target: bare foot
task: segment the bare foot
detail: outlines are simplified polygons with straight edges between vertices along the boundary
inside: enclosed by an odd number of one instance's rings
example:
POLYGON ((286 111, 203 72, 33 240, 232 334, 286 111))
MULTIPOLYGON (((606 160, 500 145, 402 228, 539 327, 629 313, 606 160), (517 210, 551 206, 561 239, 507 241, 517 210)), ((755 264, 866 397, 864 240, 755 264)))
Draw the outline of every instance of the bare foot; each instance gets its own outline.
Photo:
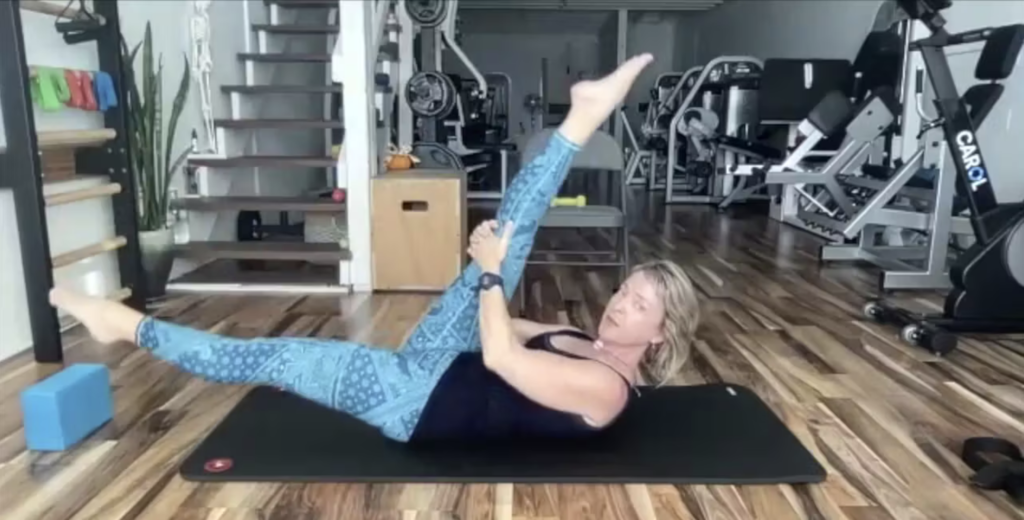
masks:
POLYGON ((55 288, 50 291, 49 300, 52 305, 69 313, 87 329, 94 340, 103 344, 108 344, 120 341, 134 341, 135 330, 142 319, 143 315, 121 303, 85 295, 62 288, 55 288))
POLYGON ((582 144, 612 113, 625 98, 636 79, 646 66, 653 61, 653 56, 648 53, 635 56, 621 64, 616 70, 601 79, 577 82, 571 89, 571 109, 562 128, 563 133, 572 141, 582 144))

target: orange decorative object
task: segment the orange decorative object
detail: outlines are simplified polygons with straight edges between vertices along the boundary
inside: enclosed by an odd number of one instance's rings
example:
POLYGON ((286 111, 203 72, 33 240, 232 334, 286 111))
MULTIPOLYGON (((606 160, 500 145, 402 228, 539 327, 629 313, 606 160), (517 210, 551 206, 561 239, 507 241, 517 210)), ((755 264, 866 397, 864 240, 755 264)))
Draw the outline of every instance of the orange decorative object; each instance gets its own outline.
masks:
POLYGON ((398 154, 389 156, 387 164, 388 170, 407 170, 413 167, 413 160, 408 154, 398 154))

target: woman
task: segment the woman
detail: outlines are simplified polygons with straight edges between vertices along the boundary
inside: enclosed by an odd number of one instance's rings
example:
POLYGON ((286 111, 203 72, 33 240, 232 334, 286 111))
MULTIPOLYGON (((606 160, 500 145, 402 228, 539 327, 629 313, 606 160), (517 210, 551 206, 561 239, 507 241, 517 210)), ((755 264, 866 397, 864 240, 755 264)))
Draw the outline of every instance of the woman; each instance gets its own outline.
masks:
POLYGON ((473 232, 469 251, 474 261, 434 304, 398 352, 350 342, 304 338, 262 338, 243 340, 215 335, 148 317, 118 303, 53 289, 50 302, 75 316, 99 342, 132 341, 178 367, 209 380, 226 383, 272 385, 356 417, 394 440, 476 439, 516 435, 573 436, 590 434, 610 424, 626 406, 640 370, 646 368, 655 383, 662 383, 679 369, 686 356, 697 319, 695 293, 683 272, 671 262, 656 262, 638 267, 609 302, 594 341, 580 331, 510 319, 506 302, 522 274, 538 225, 567 174, 574 155, 626 95, 635 78, 652 59, 650 55, 634 57, 606 78, 574 84, 571 111, 544 151, 523 168, 509 187, 496 221, 486 222, 473 232))

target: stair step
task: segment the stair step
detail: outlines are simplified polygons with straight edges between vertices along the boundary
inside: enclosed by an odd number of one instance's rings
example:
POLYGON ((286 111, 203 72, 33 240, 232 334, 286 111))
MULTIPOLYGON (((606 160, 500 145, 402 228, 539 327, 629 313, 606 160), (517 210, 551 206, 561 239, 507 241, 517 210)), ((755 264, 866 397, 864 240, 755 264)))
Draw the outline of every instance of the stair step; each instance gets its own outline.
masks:
POLYGON ((269 63, 330 63, 331 59, 331 55, 326 53, 239 53, 238 58, 243 61, 249 61, 269 63))
POLYGON ((276 118, 264 119, 219 119, 215 120, 215 126, 224 128, 247 129, 267 128, 286 129, 330 129, 343 128, 343 121, 308 119, 284 119, 276 118))
POLYGON ((256 94, 321 94, 342 93, 342 88, 340 84, 332 85, 256 85, 252 86, 242 85, 237 85, 221 86, 222 92, 229 93, 256 94))
POLYGON ((306 286, 322 288, 339 286, 338 265, 306 264, 297 265, 291 262, 283 266, 265 266, 261 269, 248 268, 233 260, 214 260, 204 264, 196 269, 171 280, 171 284, 222 285, 269 285, 288 286, 294 289, 301 289, 306 286))
POLYGON ((264 0, 269 4, 276 4, 282 7, 295 8, 338 8, 338 0, 264 0))
MULTIPOLYGON (((331 63, 331 55, 327 53, 238 53, 238 59, 242 61, 248 61, 268 63, 331 63)), ((385 59, 389 61, 398 61, 399 51, 397 42, 388 42, 381 46, 379 54, 379 59, 385 59)))
POLYGON ((334 34, 339 32, 339 27, 335 25, 294 24, 252 24, 254 30, 278 34, 295 34, 318 35, 334 34))
POLYGON ((193 166, 202 166, 220 168, 276 167, 335 167, 337 162, 335 158, 327 156, 286 156, 264 155, 248 155, 224 158, 197 158, 189 159, 189 164, 193 166))
POLYGON ((250 242, 192 242, 175 246, 178 256, 194 259, 206 260, 219 259, 253 260, 343 261, 351 259, 351 253, 337 244, 331 243, 279 242, 258 241, 250 242))
POLYGON ((272 197, 250 196, 237 196, 233 197, 188 197, 174 199, 171 204, 173 208, 197 211, 234 211, 238 210, 267 211, 292 211, 312 213, 338 213, 346 211, 346 204, 342 202, 336 202, 329 198, 305 197, 272 197))
MULTIPOLYGON (((256 85, 252 86, 240 85, 221 86, 222 92, 227 93, 254 94, 256 95, 263 94, 340 94, 342 91, 341 84, 335 85, 256 85)), ((390 86, 390 78, 388 74, 384 73, 377 73, 375 77, 375 83, 378 91, 389 94, 393 92, 390 86)))

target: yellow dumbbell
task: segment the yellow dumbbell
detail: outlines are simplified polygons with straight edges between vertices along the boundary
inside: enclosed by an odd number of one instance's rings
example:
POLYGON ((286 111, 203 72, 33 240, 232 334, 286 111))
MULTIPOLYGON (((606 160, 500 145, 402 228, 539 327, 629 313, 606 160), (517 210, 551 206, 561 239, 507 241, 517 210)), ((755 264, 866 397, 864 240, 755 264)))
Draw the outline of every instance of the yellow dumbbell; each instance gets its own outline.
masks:
POLYGON ((575 197, 559 197, 554 199, 551 204, 552 207, 561 206, 582 207, 587 205, 586 195, 580 195, 575 197))

